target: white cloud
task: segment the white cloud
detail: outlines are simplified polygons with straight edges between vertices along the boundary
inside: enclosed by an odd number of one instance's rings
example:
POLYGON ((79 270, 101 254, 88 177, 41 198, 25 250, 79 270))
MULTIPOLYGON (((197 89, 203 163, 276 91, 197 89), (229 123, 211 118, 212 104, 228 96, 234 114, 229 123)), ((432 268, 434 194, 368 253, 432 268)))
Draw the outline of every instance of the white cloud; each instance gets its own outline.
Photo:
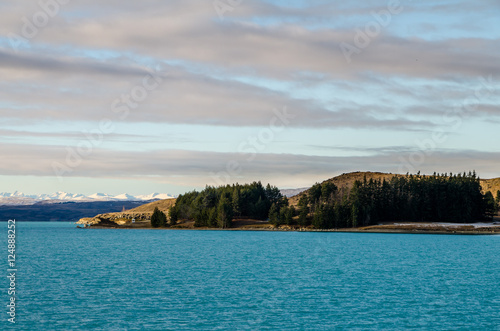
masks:
MULTIPOLYGON (((273 110, 287 108, 295 117, 287 126, 291 129, 353 129, 376 145, 374 130, 420 132, 436 128, 443 113, 474 96, 475 83, 482 77, 492 77, 496 91, 500 74, 500 39, 495 31, 487 32, 475 22, 466 22, 468 12, 484 14, 486 20, 494 19, 500 8, 493 0, 479 4, 462 0, 459 5, 443 1, 408 4, 397 18, 347 63, 339 47, 342 42, 352 43, 357 30, 372 19, 371 11, 385 8, 387 1, 370 1, 355 5, 340 1, 314 2, 303 8, 285 7, 262 1, 246 1, 229 13, 225 20, 220 20, 210 1, 90 1, 71 1, 30 39, 28 45, 20 45, 15 52, 9 40, 13 33, 22 34, 23 24, 41 9, 37 2, 19 1, 1 3, 0 52, 0 115, 3 121, 0 132, 2 138, 0 174, 16 176, 53 176, 52 162, 64 162, 67 155, 65 148, 53 145, 31 145, 29 140, 48 138, 64 142, 79 135, 73 132, 40 133, 22 127, 27 123, 36 128, 36 123, 91 123, 92 127, 105 117, 115 123, 160 123, 224 127, 267 127, 274 115, 273 110), (124 118, 113 112, 113 104, 141 85, 149 72, 147 68, 161 65, 160 83, 124 118), (438 31, 444 26, 448 28, 437 39, 408 33, 413 23, 419 26, 414 31, 438 31), (429 22, 426 15, 452 15, 448 23, 429 22), (17 137, 24 137, 26 144, 11 144, 17 137), (405 25, 408 31, 395 31, 405 25), (478 31, 478 36, 470 37, 472 31, 478 31), (462 31, 468 35, 456 37, 462 31)), ((173 150, 146 152, 96 149, 74 171, 71 176, 94 177, 127 177, 156 176, 168 182, 209 183, 211 172, 223 171, 230 160, 242 158, 239 154, 173 150)), ((270 178, 285 186, 303 186, 339 173, 359 169, 389 171, 397 167, 402 150, 392 151, 381 145, 377 152, 364 157, 341 157, 296 155, 291 147, 282 154, 260 154, 256 161, 244 165, 241 181, 270 178)), ((457 151, 443 151, 429 157, 420 171, 464 171, 463 166, 473 167, 487 176, 495 174, 499 154, 459 150, 461 146, 454 146, 457 151)), ((498 97, 476 100, 475 121, 495 121, 498 117, 498 97)), ((130 135, 113 133, 110 138, 127 142, 130 135)), ((341 142, 356 151, 356 143, 341 142)), ((324 130, 324 141, 329 139, 328 130, 324 130)), ((139 136, 147 136, 148 132, 137 132, 139 136)), ((413 143, 401 140, 402 145, 413 143)))

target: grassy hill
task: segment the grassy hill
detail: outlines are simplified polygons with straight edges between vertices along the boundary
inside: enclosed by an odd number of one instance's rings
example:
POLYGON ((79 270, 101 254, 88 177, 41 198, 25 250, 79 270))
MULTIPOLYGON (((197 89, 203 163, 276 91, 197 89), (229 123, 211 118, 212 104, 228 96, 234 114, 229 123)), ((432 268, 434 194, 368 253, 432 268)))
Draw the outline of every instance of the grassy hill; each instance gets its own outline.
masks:
MULTIPOLYGON (((353 172, 340 175, 326 180, 321 183, 328 182, 332 182, 337 186, 339 190, 346 189, 350 189, 356 180, 363 181, 365 175, 368 182, 371 178, 376 181, 379 180, 389 180, 395 176, 404 176, 399 174, 386 173, 374 172, 353 172)), ((496 193, 500 188, 500 178, 495 178, 493 179, 481 179, 481 185, 484 192, 491 191, 496 198, 496 193)), ((309 189, 289 199, 290 204, 296 206, 301 196, 308 193, 309 189)))
POLYGON ((127 212, 132 213, 152 213, 157 206, 159 210, 160 210, 166 213, 171 206, 175 204, 176 199, 168 199, 164 200, 160 200, 145 204, 127 211, 127 212))
POLYGON ((495 198, 498 190, 499 192, 500 188, 500 178, 494 178, 492 179, 487 179, 481 180, 481 184, 483 191, 484 192, 491 191, 495 198))

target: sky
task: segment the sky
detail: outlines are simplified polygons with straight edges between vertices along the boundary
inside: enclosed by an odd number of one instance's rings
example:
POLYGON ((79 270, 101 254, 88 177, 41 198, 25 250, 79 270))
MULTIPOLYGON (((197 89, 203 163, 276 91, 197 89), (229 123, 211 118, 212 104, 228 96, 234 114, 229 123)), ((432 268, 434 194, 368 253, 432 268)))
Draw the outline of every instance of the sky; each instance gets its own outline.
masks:
POLYGON ((180 194, 195 189, 257 180, 284 188, 307 187, 340 174, 355 171, 446 173, 474 170, 483 178, 500 177, 500 3, 496 0, 472 1, 400 1, 212 0, 131 1, 127 0, 46 0, 39 1, 5 1, 0 3, 0 191, 36 194, 64 191, 75 193, 146 194, 153 192, 180 194))

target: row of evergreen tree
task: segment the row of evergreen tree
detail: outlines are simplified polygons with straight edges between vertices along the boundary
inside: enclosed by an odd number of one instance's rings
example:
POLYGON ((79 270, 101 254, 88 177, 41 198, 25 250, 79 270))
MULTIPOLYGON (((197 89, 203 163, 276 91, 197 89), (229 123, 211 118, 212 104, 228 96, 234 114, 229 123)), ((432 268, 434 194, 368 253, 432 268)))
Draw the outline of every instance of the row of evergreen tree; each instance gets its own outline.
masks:
POLYGON ((207 186, 202 192, 192 191, 178 197, 175 204, 170 210, 170 214, 176 219, 183 219, 194 220, 195 227, 212 227, 227 228, 231 227, 233 218, 236 217, 240 218, 245 217, 254 219, 267 220, 270 208, 273 204, 278 203, 283 199, 279 189, 268 184, 265 188, 260 182, 252 182, 254 183, 244 185, 236 184, 218 187, 207 186))
POLYGON ((467 223, 491 218, 497 213, 500 196, 498 191, 496 203, 491 192, 481 193, 480 179, 473 173, 456 175, 446 174, 428 176, 416 175, 396 176, 389 180, 371 180, 356 181, 351 189, 339 189, 331 182, 316 184, 309 190, 308 194, 302 195, 299 201, 297 210, 298 216, 298 223, 303 226, 311 224, 316 228, 340 228, 364 226, 394 221, 431 222, 458 222, 467 223))

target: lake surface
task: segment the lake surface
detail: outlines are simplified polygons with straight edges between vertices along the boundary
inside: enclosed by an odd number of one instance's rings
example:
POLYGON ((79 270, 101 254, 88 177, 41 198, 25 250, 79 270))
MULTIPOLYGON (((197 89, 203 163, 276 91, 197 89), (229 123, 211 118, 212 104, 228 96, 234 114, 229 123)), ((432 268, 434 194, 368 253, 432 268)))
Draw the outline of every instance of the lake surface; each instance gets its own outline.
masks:
MULTIPOLYGON (((210 330, 316 330, 347 329, 392 330, 397 329, 500 330, 500 236, 475 236, 272 232, 214 231, 195 231, 76 229, 73 223, 17 223, 17 329, 22 330, 189 330, 193 329, 210 330)), ((6 267, 7 263, 7 223, 1 223, 0 240, 6 267)), ((10 328, 4 307, 0 329, 10 328)), ((2 290, 1 298, 3 308, 8 302, 7 292, 2 290)), ((2 276, 4 290, 8 285, 6 278, 2 276)))

